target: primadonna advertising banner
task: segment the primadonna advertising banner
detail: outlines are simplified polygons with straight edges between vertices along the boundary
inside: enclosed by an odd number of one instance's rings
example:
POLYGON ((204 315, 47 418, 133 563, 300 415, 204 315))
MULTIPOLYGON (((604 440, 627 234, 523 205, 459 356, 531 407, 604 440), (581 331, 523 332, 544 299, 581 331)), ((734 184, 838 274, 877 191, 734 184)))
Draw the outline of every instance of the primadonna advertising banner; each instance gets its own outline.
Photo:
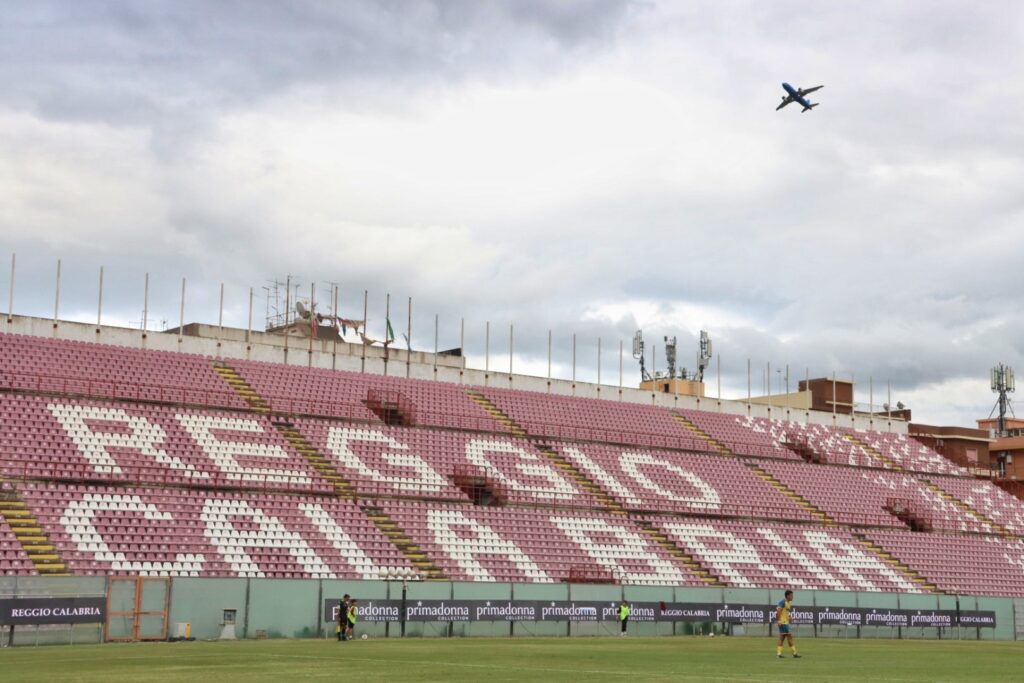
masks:
MULTIPOLYGON (((404 622, 493 622, 497 621, 570 622, 614 622, 618 620, 619 605, 617 601, 523 600, 464 600, 408 599, 405 604, 404 622)), ((924 610, 818 606, 803 607, 794 605, 790 613, 793 625, 846 626, 938 627, 961 626, 991 628, 996 626, 995 611, 960 611, 948 610, 924 610)), ((630 622, 708 622, 742 624, 767 624, 774 621, 775 606, 725 603, 630 602, 630 622)), ((403 622, 402 600, 359 600, 359 620, 369 622, 403 622)), ((324 621, 337 621, 339 600, 326 599, 324 603, 324 621)))

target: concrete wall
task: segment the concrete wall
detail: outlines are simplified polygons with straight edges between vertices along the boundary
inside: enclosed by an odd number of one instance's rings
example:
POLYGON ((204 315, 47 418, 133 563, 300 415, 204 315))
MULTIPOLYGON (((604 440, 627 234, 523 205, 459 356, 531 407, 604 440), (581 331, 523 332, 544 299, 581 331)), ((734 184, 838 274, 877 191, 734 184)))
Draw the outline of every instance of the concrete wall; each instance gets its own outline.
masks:
MULTIPOLYGON (((334 637, 334 625, 321 621, 324 599, 336 600, 346 593, 361 599, 400 599, 402 589, 401 582, 369 581, 172 578, 170 584, 169 632, 173 635, 175 622, 191 623, 193 636, 200 640, 220 638, 224 608, 237 610, 236 637, 253 639, 262 630, 268 638, 334 637)), ((757 605, 770 605, 782 599, 782 589, 763 589, 450 582, 415 582, 408 585, 407 599, 554 600, 598 601, 699 602, 757 605)), ((995 610, 998 626, 994 629, 958 629, 867 627, 800 627, 800 637, 941 638, 1008 640, 1017 639, 1015 601, 1011 598, 959 596, 961 610, 995 610)), ((555 622, 411 623, 406 624, 406 637, 613 636, 617 627, 614 622, 555 622)), ((798 591, 796 604, 931 610, 955 609, 957 597, 948 596, 818 591, 798 591)), ((0 577, 0 597, 83 596, 105 596, 109 581, 104 577, 0 577)), ((102 625, 85 624, 73 626, 18 627, 14 635, 14 645, 102 642, 102 625)), ((721 632, 727 628, 724 624, 648 623, 637 622, 630 625, 632 635, 645 636, 721 632)), ((361 621, 357 630, 372 637, 398 637, 400 625, 361 621)), ((732 626, 734 635, 768 636, 770 627, 764 625, 732 626)))
POLYGON ((255 333, 246 342, 246 331, 207 325, 196 326, 204 336, 182 336, 161 332, 144 334, 141 330, 15 315, 0 320, 0 330, 19 334, 93 342, 136 348, 186 352, 227 359, 240 359, 440 381, 470 386, 506 388, 543 393, 620 401, 671 408, 682 408, 791 421, 902 433, 908 431, 906 422, 879 416, 844 415, 776 405, 759 405, 739 400, 674 395, 631 388, 480 370, 464 367, 465 357, 436 356, 432 353, 392 349, 386 362, 383 348, 289 336, 277 337, 255 333))

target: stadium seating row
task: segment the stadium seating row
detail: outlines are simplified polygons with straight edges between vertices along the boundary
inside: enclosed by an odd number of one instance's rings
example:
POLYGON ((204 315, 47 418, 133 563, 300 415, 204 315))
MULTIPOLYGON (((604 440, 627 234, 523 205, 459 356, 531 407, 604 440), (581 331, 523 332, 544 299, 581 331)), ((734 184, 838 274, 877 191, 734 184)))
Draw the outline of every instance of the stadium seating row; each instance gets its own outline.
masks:
POLYGON ((982 594, 1012 596, 1024 596, 1024 543, 1019 539, 1006 539, 988 536, 953 535, 896 531, 870 530, 865 535, 900 560, 913 567, 941 590, 951 594, 982 594))
POLYGON ((73 573, 81 575, 110 574, 138 574, 146 576, 231 576, 285 578, 379 578, 389 569, 413 570, 403 555, 354 503, 326 497, 246 494, 205 491, 164 490, 157 493, 147 489, 114 487, 87 487, 48 483, 27 483, 21 492, 73 573))
POLYGON ((21 478, 150 483, 230 488, 283 488, 314 492, 334 491, 275 429, 266 417, 248 413, 175 408, 161 405, 101 402, 85 400, 5 394, 0 396, 0 473, 21 478))
POLYGON ((246 404, 216 373, 209 358, 195 354, 135 349, 102 344, 0 333, 0 386, 5 388, 52 392, 64 394, 245 408, 246 404))
MULTIPOLYGON (((329 493, 334 490, 262 414, 177 408, 167 406, 0 394, 0 472, 20 478, 180 485, 201 488, 284 490, 329 493)), ((453 481, 459 473, 483 476, 501 501, 593 508, 602 504, 525 439, 460 431, 343 423, 320 419, 301 419, 293 423, 362 497, 406 496, 465 501, 470 494, 453 481)), ((631 510, 811 521, 809 512, 753 474, 739 459, 711 455, 570 442, 554 444, 556 451, 624 508, 631 510)), ((793 460, 762 459, 760 466, 814 505, 844 524, 902 527, 907 523, 890 509, 895 499, 934 528, 989 533, 1002 530, 954 505, 910 473, 865 468, 815 465, 793 460)), ((1024 529, 1024 504, 989 483, 958 477, 934 476, 934 483, 1011 531, 1024 529)))
MULTIPOLYGON (((775 587, 781 579, 793 586, 831 590, 920 591, 927 581, 946 591, 1024 595, 1024 541, 1003 534, 1024 534, 1024 503, 904 435, 491 388, 475 389, 531 437, 513 437, 509 424, 486 411, 460 385, 234 360, 230 364, 274 412, 255 411, 217 374, 213 360, 199 355, 149 351, 0 333, 0 437, 0 472, 11 479, 60 556, 74 574, 376 578, 392 569, 413 570, 409 557, 373 521, 382 513, 451 580, 558 582, 576 571, 631 585, 705 585, 681 551, 726 586, 775 587), (374 394, 402 400, 401 427, 386 423, 368 402, 374 394), (362 504, 337 498, 332 470, 343 478, 362 504), (688 423, 740 457, 723 456, 688 423), (825 464, 803 462, 799 450, 815 452, 825 464), (823 525, 815 508, 839 524, 823 525)), ((0 517, 0 574, 34 574, 36 569, 6 522, 0 517)))

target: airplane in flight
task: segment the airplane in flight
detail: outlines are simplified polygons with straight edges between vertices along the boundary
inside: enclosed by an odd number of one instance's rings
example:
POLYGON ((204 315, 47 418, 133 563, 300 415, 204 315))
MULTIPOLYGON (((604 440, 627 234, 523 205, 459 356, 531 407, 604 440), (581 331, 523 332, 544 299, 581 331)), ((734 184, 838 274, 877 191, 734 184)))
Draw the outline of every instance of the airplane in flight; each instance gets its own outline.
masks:
POLYGON ((805 96, 824 87, 825 86, 821 85, 806 89, 796 88, 785 82, 781 85, 789 95, 782 96, 782 102, 776 109, 776 111, 795 101, 803 106, 801 113, 811 110, 821 103, 810 103, 805 96))

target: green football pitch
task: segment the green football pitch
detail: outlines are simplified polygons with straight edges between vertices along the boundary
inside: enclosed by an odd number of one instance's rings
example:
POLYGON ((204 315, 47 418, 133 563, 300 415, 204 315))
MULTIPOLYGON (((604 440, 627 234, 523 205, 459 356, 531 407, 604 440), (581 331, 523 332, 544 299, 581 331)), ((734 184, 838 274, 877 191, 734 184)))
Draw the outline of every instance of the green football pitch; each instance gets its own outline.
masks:
POLYGON ((290 640, 23 647, 0 650, 0 681, 101 681, 105 683, 159 681, 291 681, 314 680, 385 681, 653 681, 851 681, 873 683, 880 681, 997 681, 1024 680, 1024 643, 1004 642, 849 640, 805 639, 798 642, 803 659, 777 659, 771 639, 707 637, 492 639, 486 638, 335 641, 290 640))

